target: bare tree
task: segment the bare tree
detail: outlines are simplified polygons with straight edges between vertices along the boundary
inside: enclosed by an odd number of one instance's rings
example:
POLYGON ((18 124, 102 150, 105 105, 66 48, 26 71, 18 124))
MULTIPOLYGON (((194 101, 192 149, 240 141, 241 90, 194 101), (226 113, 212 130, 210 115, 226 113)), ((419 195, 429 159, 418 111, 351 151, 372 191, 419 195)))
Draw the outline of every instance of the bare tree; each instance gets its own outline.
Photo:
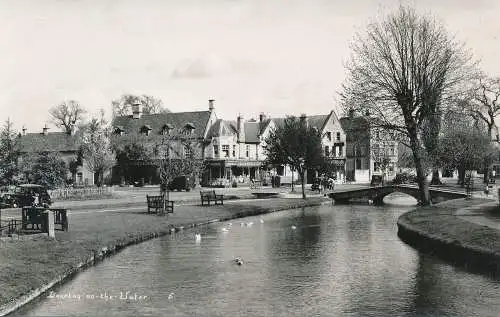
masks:
POLYGON ((104 111, 101 110, 100 116, 95 116, 87 123, 81 126, 78 133, 80 140, 83 159, 86 165, 94 174, 98 178, 95 182, 98 186, 102 185, 104 172, 112 167, 115 161, 114 155, 111 149, 109 128, 104 117, 104 111))
POLYGON ((112 101, 112 109, 114 117, 119 116, 125 116, 130 114, 132 105, 138 102, 142 104, 142 112, 145 114, 152 114, 166 112, 171 112, 165 108, 162 100, 158 98, 144 94, 139 96, 130 94, 123 94, 120 98, 112 101))
MULTIPOLYGON (((476 80, 471 89, 469 98, 461 102, 461 106, 469 113, 476 122, 485 126, 490 142, 495 137, 498 142, 498 137, 495 120, 500 114, 500 77, 492 78, 482 75, 476 80), (494 129, 496 136, 493 135, 494 129)), ((484 182, 487 183, 491 169, 491 156, 486 156, 484 163, 484 182)))
POLYGON ((415 10, 409 7, 401 6, 397 11, 391 14, 383 21, 369 24, 366 35, 357 34, 352 44, 353 55, 346 65, 348 76, 341 95, 344 106, 363 112, 369 111, 373 119, 372 124, 380 128, 396 131, 407 139, 413 154, 420 193, 420 204, 430 204, 430 198, 424 165, 425 145, 422 139, 421 128, 424 123, 437 113, 437 106, 441 105, 457 86, 465 80, 470 60, 470 56, 465 53, 462 45, 450 38, 441 24, 431 17, 418 15, 415 10))
POLYGON ((68 100, 70 101, 65 101, 54 107, 49 110, 49 112, 52 117, 52 121, 57 127, 62 129, 66 133, 70 134, 74 132, 74 128, 83 120, 84 116, 87 111, 75 100, 68 100))
POLYGON ((203 166, 203 161, 198 146, 197 140, 193 135, 191 127, 186 127, 178 131, 170 130, 166 130, 161 140, 155 147, 155 151, 159 159, 159 165, 160 177, 162 196, 169 201, 169 194, 168 185, 177 177, 186 176, 192 180, 196 180, 203 166))

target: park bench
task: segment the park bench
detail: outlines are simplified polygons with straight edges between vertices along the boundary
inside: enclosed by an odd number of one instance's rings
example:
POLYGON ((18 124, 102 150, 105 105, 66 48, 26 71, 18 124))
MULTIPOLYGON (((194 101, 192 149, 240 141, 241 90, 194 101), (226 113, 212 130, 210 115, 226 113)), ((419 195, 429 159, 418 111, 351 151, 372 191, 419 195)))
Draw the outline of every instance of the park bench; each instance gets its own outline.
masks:
POLYGON ((216 204, 215 205, 219 204, 216 202, 220 202, 221 205, 223 205, 224 195, 220 194, 216 194, 214 190, 210 190, 212 191, 200 191, 201 203, 202 206, 204 206, 204 202, 207 202, 209 206, 211 201, 212 201, 216 204))
POLYGON ((147 201, 148 213, 153 213, 151 212, 162 214, 169 213, 173 213, 174 211, 174 202, 169 200, 166 200, 164 196, 162 195, 157 196, 153 196, 147 195, 147 201))
POLYGON ((252 180, 250 184, 250 188, 253 189, 261 188, 263 184, 262 180, 252 180))

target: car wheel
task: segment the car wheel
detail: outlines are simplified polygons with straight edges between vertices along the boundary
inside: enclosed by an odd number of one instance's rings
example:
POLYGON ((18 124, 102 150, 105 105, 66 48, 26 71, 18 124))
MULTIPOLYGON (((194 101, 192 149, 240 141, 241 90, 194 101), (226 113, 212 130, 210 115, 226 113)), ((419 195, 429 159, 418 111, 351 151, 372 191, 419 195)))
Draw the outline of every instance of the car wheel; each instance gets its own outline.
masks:
POLYGON ((189 192, 190 190, 190 188, 186 188, 186 192, 189 192))

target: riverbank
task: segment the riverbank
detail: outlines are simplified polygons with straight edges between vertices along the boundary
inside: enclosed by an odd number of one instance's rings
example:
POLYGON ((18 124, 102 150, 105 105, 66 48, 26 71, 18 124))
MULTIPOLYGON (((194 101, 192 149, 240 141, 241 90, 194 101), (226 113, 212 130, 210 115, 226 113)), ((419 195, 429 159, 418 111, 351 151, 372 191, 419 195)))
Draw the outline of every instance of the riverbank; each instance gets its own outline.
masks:
POLYGON ((225 205, 205 207, 184 205, 175 207, 175 213, 167 216, 159 216, 148 214, 143 211, 114 211, 98 213, 92 212, 70 215, 70 226, 68 232, 57 232, 55 241, 43 235, 38 235, 29 237, 0 239, 0 246, 0 316, 4 316, 41 295, 54 286, 86 267, 130 245, 161 236, 180 230, 204 225, 215 222, 285 210, 318 205, 331 201, 322 197, 313 197, 306 200, 292 198, 288 199, 284 198, 225 202, 225 205))
POLYGON ((398 227, 398 236, 406 243, 423 252, 431 253, 456 265, 467 267, 471 269, 489 273, 495 276, 500 275, 500 230, 493 227, 470 221, 464 216, 469 215, 483 215, 498 209, 498 203, 490 199, 476 198, 471 200, 460 199, 452 200, 431 206, 421 207, 400 216, 397 223, 398 227))

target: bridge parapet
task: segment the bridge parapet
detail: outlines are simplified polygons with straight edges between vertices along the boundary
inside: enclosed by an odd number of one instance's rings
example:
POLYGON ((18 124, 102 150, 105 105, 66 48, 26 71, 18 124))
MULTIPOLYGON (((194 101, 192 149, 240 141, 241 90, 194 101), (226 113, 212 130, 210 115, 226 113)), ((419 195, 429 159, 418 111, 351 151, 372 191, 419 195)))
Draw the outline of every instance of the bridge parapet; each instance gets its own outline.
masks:
MULTIPOLYGON (((399 192, 407 194, 420 201, 420 195, 419 188, 415 186, 397 185, 386 185, 388 186, 383 186, 346 190, 333 192, 329 194, 329 197, 335 200, 335 202, 342 203, 346 203, 353 199, 358 199, 371 200, 376 204, 382 204, 384 197, 394 192, 399 192)), ((452 191, 447 189, 430 188, 430 193, 431 201, 438 202, 451 199, 463 198, 467 197, 465 192, 452 191)))

